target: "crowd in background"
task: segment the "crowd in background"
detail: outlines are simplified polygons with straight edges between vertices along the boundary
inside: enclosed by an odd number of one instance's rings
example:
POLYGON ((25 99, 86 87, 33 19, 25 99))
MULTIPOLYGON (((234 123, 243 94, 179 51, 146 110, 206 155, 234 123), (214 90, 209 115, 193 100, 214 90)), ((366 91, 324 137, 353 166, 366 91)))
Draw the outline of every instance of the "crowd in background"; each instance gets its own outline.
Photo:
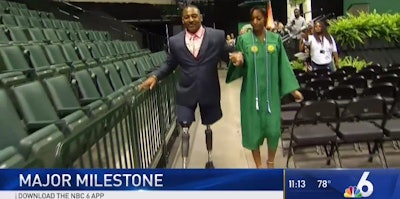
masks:
MULTIPOLYGON (((300 13, 300 9, 295 9, 293 18, 289 19, 285 26, 281 21, 274 21, 274 27, 269 30, 288 38, 285 42, 285 47, 290 60, 299 60, 303 61, 308 71, 315 70, 319 68, 327 68, 332 71, 338 67, 338 63, 339 61, 335 39, 328 33, 326 25, 323 21, 318 21, 314 22, 312 21, 306 22, 305 18, 300 13)), ((226 36, 227 45, 235 46, 236 39, 233 33, 226 36)), ((244 31, 239 34, 245 33, 244 31)))

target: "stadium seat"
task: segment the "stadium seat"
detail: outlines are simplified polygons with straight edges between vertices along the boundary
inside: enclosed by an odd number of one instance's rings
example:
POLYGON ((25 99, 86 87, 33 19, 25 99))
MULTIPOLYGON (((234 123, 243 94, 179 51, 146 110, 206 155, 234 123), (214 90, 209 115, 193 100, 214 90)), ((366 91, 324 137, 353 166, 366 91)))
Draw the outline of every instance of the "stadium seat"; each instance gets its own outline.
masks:
POLYGON ((112 86, 114 91, 120 91, 129 97, 133 96, 134 92, 134 87, 133 89, 130 85, 126 86, 124 84, 122 80, 121 79, 120 75, 113 64, 107 64, 103 66, 105 70, 105 73, 110 81, 111 85, 112 86))
POLYGON ((12 88, 13 93, 15 96, 16 101, 18 105, 18 109, 22 116, 27 128, 30 132, 38 130, 48 125, 55 124, 60 128, 62 132, 66 135, 72 134, 79 130, 87 123, 89 119, 83 112, 79 110, 72 113, 60 119, 51 102, 42 84, 38 81, 34 81, 29 83, 23 84, 12 88))
POLYGON ((88 115, 92 118, 100 115, 104 113, 108 110, 108 107, 100 100, 95 101, 87 105, 82 107, 74 93, 68 81, 67 77, 63 75, 59 75, 54 77, 48 78, 44 80, 45 85, 49 93, 50 98, 51 98, 55 108, 59 115, 62 117, 66 116, 78 110, 82 110, 88 115))
POLYGON ((27 45, 31 45, 29 44, 33 43, 27 36, 25 33, 23 28, 17 27, 9 27, 5 30, 9 32, 11 40, 14 44, 27 45))
POLYGON ((7 27, 13 27, 17 26, 17 22, 15 20, 14 16, 10 14, 3 14, 0 16, 1 18, 1 24, 5 25, 7 27))
POLYGON ((52 45, 48 45, 44 46, 44 49, 48 57, 51 64, 67 64, 71 67, 75 69, 80 69, 85 67, 85 65, 79 60, 73 60, 73 57, 67 56, 69 57, 64 56, 64 54, 61 48, 58 44, 50 44, 52 45))
POLYGON ((18 46, 8 46, 6 47, 1 47, 0 50, 0 61, 1 65, 0 67, 0 71, 5 72, 21 72, 25 73, 28 78, 33 78, 37 76, 42 77, 49 76, 47 75, 51 74, 48 67, 44 66, 43 67, 31 68, 22 51, 18 46))
POLYGON ((44 26, 42 22, 39 18, 33 17, 32 17, 28 18, 28 19, 30 23, 31 27, 38 28, 44 28, 44 26))
POLYGON ((120 95, 124 93, 118 91, 114 91, 107 77, 103 68, 101 67, 96 67, 94 68, 90 68, 89 71, 93 74, 94 78, 94 80, 100 93, 103 97, 109 97, 115 101, 117 101, 122 100, 120 95))
POLYGON ((67 64, 63 63, 55 63, 53 64, 49 62, 43 49, 42 46, 38 45, 33 45, 29 46, 24 46, 24 50, 25 49, 31 63, 33 67, 37 68, 44 67, 49 68, 61 74, 65 74, 69 76, 70 76, 70 72, 71 70, 69 66, 67 64))
POLYGON ((45 37, 45 36, 41 28, 29 28, 28 27, 27 32, 31 40, 36 43, 41 43, 43 44, 51 42, 45 37))
POLYGON ((49 43, 61 43, 60 39, 58 37, 54 29, 50 28, 45 28, 44 30, 43 28, 43 33, 47 40, 51 42, 49 43))
POLYGON ((79 43, 75 45, 79 56, 81 60, 91 67, 99 65, 98 64, 98 62, 93 58, 91 53, 87 45, 88 44, 83 43, 79 43))
POLYGON ((56 33, 58 37, 61 42, 67 43, 71 42, 71 41, 66 31, 62 29, 58 29, 60 30, 56 30, 56 33))
MULTIPOLYGON (((137 67, 136 66, 136 62, 132 59, 128 59, 130 60, 125 60, 124 63, 126 67, 126 68, 129 72, 129 74, 131 77, 131 79, 136 80, 146 75, 144 71, 139 71, 137 67)), ((118 61, 117 63, 119 63, 118 61)))
POLYGON ((26 28, 30 28, 31 26, 29 22, 28 18, 22 15, 23 16, 15 16, 15 20, 18 26, 21 27, 26 28))
POLYGON ((129 71, 124 62, 120 61, 118 61, 114 63, 116 69, 119 73, 124 84, 125 85, 130 85, 133 81, 131 80, 136 80, 140 78, 140 77, 137 72, 135 73, 133 69, 132 70, 133 75, 131 76, 130 72, 129 71))
MULTIPOLYGON (((61 142, 64 138, 64 136, 54 124, 46 125, 42 127, 44 128, 39 128, 35 131, 31 131, 28 133, 25 129, 21 120, 18 115, 17 111, 11 101, 4 89, 0 89, 0 105, 2 112, 0 115, 0 149, 4 149, 10 146, 17 148, 19 153, 26 159, 31 157, 35 157, 41 160, 48 167, 53 166, 55 159, 56 148, 59 142, 61 142)), ((30 100, 29 98, 24 100, 30 100)), ((38 107, 39 109, 42 107, 38 107)))
POLYGON ((71 66, 76 70, 84 69, 87 68, 87 65, 83 62, 79 58, 76 52, 72 43, 64 43, 66 44, 61 44, 60 47, 65 57, 67 62, 71 63, 71 66))

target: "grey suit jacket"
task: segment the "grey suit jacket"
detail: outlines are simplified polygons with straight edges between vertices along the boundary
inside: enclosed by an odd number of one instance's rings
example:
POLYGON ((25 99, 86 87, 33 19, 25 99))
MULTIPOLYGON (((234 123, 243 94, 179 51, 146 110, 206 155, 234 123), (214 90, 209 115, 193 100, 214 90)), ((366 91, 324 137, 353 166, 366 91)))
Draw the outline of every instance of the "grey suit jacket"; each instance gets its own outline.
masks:
POLYGON ((205 34, 197 58, 195 58, 187 48, 185 41, 185 30, 170 38, 170 53, 166 61, 159 69, 151 74, 154 75, 160 80, 172 72, 179 65, 181 69, 180 79, 179 80, 176 89, 177 104, 184 106, 194 106, 197 102, 203 105, 210 105, 212 106, 219 105, 220 101, 220 88, 217 69, 218 62, 222 59, 228 62, 228 53, 234 49, 226 44, 224 31, 210 28, 205 28, 205 34))

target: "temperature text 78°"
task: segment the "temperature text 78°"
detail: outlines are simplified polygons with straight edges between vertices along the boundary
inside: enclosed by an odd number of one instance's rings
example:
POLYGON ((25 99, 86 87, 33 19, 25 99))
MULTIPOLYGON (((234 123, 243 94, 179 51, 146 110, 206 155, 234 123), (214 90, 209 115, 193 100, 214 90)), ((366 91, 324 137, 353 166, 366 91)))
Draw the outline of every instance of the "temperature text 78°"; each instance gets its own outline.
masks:
POLYGON ((331 180, 317 180, 318 184, 318 188, 326 188, 330 185, 328 184, 331 184, 331 180))

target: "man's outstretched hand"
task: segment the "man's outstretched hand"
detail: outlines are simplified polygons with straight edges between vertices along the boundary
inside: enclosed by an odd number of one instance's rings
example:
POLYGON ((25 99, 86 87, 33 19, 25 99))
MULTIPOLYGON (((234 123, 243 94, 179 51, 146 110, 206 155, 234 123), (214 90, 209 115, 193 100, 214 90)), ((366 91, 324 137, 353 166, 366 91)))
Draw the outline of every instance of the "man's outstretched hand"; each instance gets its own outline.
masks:
POLYGON ((151 76, 145 80, 140 86, 139 84, 139 89, 140 91, 144 90, 148 90, 149 89, 151 90, 156 86, 157 82, 157 78, 155 76, 151 76))

